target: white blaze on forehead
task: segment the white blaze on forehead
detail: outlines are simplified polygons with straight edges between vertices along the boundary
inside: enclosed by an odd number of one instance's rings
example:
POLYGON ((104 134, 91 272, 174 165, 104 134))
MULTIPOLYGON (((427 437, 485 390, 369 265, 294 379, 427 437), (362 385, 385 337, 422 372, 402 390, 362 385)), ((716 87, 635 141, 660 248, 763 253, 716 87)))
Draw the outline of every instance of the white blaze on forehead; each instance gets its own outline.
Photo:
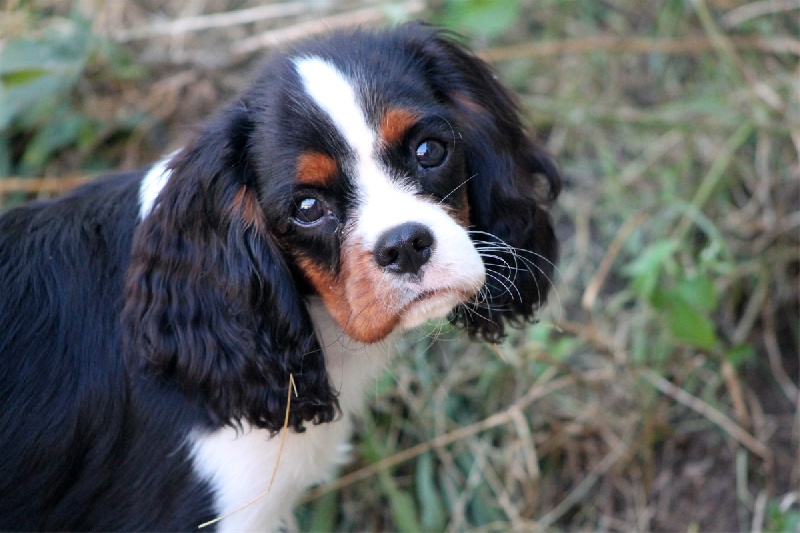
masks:
POLYGON ((306 57, 295 61, 296 69, 302 80, 307 93, 321 109, 328 114, 348 144, 357 153, 359 160, 368 159, 375 140, 375 136, 367 124, 364 114, 358 103, 358 97, 349 81, 336 67, 318 57, 306 57))
POLYGON ((353 175, 361 205, 360 224, 354 229, 368 247, 372 245, 384 230, 397 224, 417 218, 421 202, 413 193, 396 180, 392 180, 377 158, 376 149, 378 145, 376 132, 368 125, 364 111, 359 104, 359 96, 354 89, 350 80, 333 65, 317 57, 305 57, 294 62, 307 93, 330 118, 356 157, 353 175), (369 215, 374 211, 375 217, 369 215))

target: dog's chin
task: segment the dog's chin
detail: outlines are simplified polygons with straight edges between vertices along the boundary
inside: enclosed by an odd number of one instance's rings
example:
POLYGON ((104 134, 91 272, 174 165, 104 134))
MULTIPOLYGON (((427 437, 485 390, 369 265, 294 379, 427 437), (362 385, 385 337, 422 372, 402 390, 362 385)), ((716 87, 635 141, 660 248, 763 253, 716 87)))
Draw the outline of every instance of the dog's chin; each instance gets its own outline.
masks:
POLYGON ((348 311, 342 312, 342 308, 324 300, 324 307, 334 321, 349 338, 362 343, 369 344, 382 341, 393 333, 414 328, 432 320, 445 318, 457 306, 474 297, 474 290, 466 290, 462 288, 444 288, 424 291, 404 297, 405 303, 401 303, 393 312, 369 312, 365 310, 352 314, 348 311))
POLYGON ((413 299, 405 308, 400 318, 399 325, 402 329, 411 329, 419 326, 430 320, 445 318, 455 307, 468 299, 471 295, 463 291, 445 290, 425 292, 413 299))

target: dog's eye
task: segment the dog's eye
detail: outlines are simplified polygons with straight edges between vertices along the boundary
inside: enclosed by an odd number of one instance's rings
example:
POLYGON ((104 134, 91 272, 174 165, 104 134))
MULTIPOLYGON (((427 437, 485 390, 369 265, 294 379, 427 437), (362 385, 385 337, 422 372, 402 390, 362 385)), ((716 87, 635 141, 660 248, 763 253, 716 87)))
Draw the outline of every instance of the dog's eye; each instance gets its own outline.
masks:
POLYGON ((439 141, 431 139, 426 139, 419 144, 415 151, 415 156, 419 165, 424 168, 431 168, 439 166, 443 163, 447 155, 447 150, 445 145, 439 141))
POLYGON ((321 201, 312 197, 306 197, 300 199, 295 202, 295 210, 293 216, 299 223, 307 225, 312 224, 318 221, 328 212, 321 201))

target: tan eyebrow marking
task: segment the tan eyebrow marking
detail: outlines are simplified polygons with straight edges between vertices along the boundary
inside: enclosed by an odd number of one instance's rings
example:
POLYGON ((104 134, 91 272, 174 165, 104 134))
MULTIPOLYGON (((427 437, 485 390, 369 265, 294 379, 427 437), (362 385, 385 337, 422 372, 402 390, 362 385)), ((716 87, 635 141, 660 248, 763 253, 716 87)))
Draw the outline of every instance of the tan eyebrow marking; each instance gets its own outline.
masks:
POLYGON ((298 158, 297 165, 297 179, 298 183, 309 186, 324 187, 332 185, 339 171, 337 161, 329 155, 313 151, 303 152, 298 158))
POLYGON ((391 145, 396 144, 402 141, 404 136, 417 120, 417 115, 409 110, 400 108, 391 109, 385 113, 380 122, 380 135, 384 143, 391 145))

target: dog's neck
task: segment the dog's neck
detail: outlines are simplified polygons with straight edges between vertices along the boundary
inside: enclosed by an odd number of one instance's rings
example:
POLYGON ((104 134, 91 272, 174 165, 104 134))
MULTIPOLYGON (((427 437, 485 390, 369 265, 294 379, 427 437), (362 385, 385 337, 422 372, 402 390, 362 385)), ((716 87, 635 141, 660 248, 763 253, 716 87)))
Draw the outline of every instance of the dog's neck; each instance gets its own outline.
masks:
POLYGON ((399 333, 394 333, 378 343, 366 344, 356 341, 347 336, 339 325, 335 323, 319 297, 309 298, 308 308, 312 317, 320 344, 325 354, 326 366, 333 387, 339 394, 340 406, 344 415, 359 415, 363 412, 364 404, 369 395, 369 390, 378 378, 388 367, 389 356, 393 350, 399 333))

